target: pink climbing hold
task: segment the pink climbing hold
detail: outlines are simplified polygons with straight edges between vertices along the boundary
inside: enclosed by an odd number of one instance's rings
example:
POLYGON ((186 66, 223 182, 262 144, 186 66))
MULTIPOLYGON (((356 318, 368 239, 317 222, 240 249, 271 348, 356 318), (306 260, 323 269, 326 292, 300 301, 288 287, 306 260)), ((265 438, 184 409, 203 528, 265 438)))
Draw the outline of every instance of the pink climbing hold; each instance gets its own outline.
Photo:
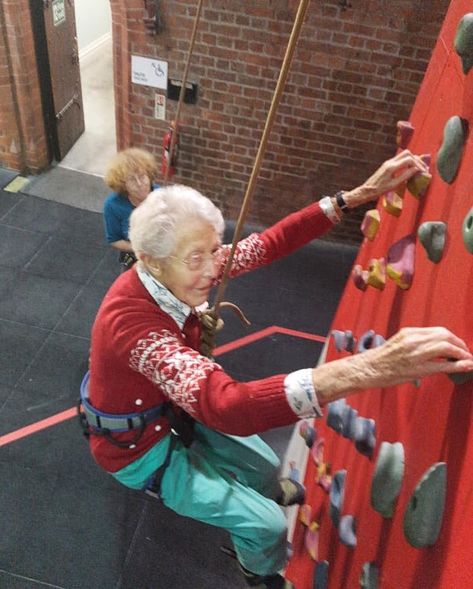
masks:
POLYGON ((403 289, 407 289, 411 286, 414 272, 415 254, 415 238, 412 234, 403 238, 392 245, 389 250, 387 260, 387 273, 390 278, 394 280, 399 287, 403 289))
POLYGON ((396 143, 399 148, 404 149, 407 147, 413 135, 415 129, 409 121, 398 121, 397 124, 396 143))
POLYGON ((367 286, 368 272, 365 270, 363 270, 362 266, 357 264, 353 268, 351 276, 354 283, 357 288, 363 291, 367 290, 367 286))

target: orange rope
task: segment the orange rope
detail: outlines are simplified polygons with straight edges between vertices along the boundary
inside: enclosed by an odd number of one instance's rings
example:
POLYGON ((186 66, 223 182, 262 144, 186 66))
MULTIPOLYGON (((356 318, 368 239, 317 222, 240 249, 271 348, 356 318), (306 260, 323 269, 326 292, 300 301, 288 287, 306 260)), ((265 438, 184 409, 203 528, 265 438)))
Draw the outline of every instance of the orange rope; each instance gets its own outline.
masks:
POLYGON ((218 319, 220 307, 228 281, 229 276, 237 243, 240 239, 243 227, 248 211, 258 175, 262 164, 263 157, 285 84, 294 53, 297 42, 307 9, 310 0, 301 0, 286 51, 276 87, 255 161, 238 220, 234 233, 231 251, 224 270, 223 276, 216 295, 216 300, 213 308, 215 315, 218 319))

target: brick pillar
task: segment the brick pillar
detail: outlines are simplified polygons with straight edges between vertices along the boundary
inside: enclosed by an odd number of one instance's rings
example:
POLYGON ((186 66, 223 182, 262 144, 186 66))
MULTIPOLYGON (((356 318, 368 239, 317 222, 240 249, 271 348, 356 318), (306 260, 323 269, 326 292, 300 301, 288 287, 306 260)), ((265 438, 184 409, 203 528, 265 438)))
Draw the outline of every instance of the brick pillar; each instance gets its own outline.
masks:
POLYGON ((0 111, 0 165, 24 172, 37 172, 45 168, 49 163, 48 150, 43 120, 43 113, 35 53, 34 40, 28 0, 0 0, 0 100, 2 107, 0 111))

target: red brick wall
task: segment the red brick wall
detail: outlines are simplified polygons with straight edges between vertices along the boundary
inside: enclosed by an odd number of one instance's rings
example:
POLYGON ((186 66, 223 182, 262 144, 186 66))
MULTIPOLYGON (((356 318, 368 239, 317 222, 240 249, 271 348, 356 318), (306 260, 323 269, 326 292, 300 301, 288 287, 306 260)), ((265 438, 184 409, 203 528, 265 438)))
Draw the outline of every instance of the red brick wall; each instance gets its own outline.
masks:
POLYGON ((46 167, 49 162, 45 135, 32 29, 31 24, 28 0, 0 0, 0 143, 0 166, 24 172, 36 172, 46 167))
MULTIPOLYGON (((310 4, 256 188, 249 218, 253 223, 268 224, 314 198, 359 184, 385 159, 395 153, 395 121, 408 117, 449 3, 445 0, 426 3, 415 0, 393 0, 389 2, 351 0, 352 8, 344 9, 338 0, 327 0, 310 4)), ((175 179, 195 186, 221 205, 227 218, 236 218, 244 195, 298 5, 295 1, 259 1, 248 3, 214 0, 204 5, 190 68, 189 80, 198 84, 198 101, 196 105, 185 105, 181 117, 181 148, 178 174, 175 179)), ((114 29, 117 65, 123 67, 124 23, 116 20, 126 16, 126 46, 131 54, 168 60, 169 77, 182 77, 197 4, 195 0, 161 0, 164 32, 153 37, 146 34, 142 19, 144 15, 143 2, 136 0, 127 2, 112 0, 114 29)), ((167 124, 153 118, 155 89, 133 84, 124 90, 125 79, 118 74, 119 93, 126 95, 125 112, 118 106, 118 115, 128 117, 128 126, 119 132, 119 146, 140 145, 160 154, 161 139, 167 124)), ((359 240, 359 215, 351 215, 333 235, 359 240)), ((167 100, 167 122, 173 118, 177 103, 167 100)))

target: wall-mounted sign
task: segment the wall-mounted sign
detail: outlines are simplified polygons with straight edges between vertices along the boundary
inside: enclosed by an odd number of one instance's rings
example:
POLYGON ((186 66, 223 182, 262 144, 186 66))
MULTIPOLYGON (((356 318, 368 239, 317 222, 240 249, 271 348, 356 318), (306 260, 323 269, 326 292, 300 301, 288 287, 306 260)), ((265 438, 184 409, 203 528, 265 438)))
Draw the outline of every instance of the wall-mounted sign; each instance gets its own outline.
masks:
POLYGON ((66 21, 65 0, 53 0, 52 5, 53 22, 54 26, 58 26, 66 21))
POLYGON ((155 94, 155 111, 154 115, 155 119, 164 120, 165 120, 166 112, 166 96, 162 94, 155 94))
POLYGON ((168 65, 166 61, 152 59, 131 55, 131 66, 132 70, 131 77, 133 83, 163 89, 167 89, 168 69, 168 65))

